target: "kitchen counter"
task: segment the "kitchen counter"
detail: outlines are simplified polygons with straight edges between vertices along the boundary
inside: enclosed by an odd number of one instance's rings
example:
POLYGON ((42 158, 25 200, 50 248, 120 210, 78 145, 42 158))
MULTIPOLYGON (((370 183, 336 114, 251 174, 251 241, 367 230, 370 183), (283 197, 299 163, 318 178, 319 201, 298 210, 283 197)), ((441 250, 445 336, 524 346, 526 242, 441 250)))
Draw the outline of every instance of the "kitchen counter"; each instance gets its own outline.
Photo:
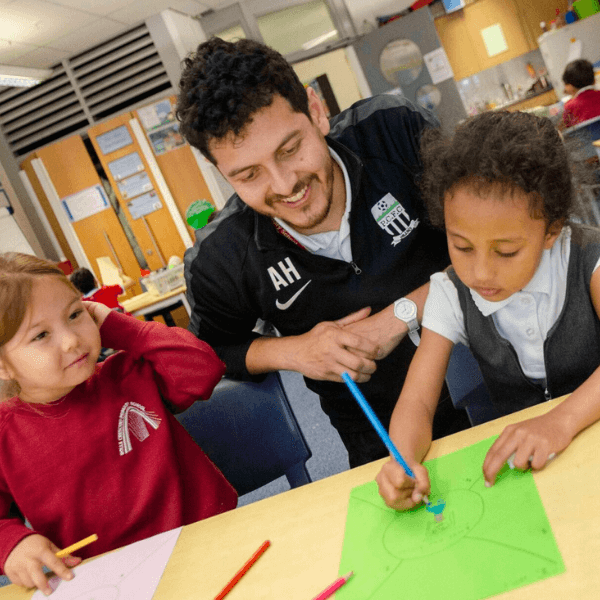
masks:
POLYGON ((532 108, 538 106, 546 106, 554 104, 558 102, 558 99, 552 85, 540 91, 522 98, 518 99, 496 107, 495 110, 507 110, 512 112, 532 108))

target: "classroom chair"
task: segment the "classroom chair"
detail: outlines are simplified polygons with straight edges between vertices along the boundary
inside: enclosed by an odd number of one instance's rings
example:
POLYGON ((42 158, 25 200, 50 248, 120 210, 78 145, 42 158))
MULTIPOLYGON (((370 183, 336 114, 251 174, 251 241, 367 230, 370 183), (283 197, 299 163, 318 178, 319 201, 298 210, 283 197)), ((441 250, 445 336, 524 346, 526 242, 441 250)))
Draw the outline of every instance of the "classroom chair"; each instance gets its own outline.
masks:
POLYGON ((455 408, 465 409, 470 421, 473 426, 492 420, 501 416, 491 402, 487 388, 477 362, 469 349, 464 345, 459 343, 454 346, 450 359, 446 375, 446 383, 455 408))
POLYGON ((575 162, 579 162, 594 170, 595 182, 586 183, 579 186, 578 192, 587 213, 583 222, 595 226, 600 226, 600 170, 597 166, 598 154, 592 142, 600 139, 600 116, 588 120, 566 129, 562 132, 568 147, 572 154, 575 162))
POLYGON ((269 373, 262 382, 237 381, 225 377, 216 387, 209 401, 197 401, 186 411, 176 416, 197 443, 219 468, 237 491, 240 496, 259 488, 285 474, 292 488, 312 482, 305 465, 312 454, 292 410, 279 373, 269 373))

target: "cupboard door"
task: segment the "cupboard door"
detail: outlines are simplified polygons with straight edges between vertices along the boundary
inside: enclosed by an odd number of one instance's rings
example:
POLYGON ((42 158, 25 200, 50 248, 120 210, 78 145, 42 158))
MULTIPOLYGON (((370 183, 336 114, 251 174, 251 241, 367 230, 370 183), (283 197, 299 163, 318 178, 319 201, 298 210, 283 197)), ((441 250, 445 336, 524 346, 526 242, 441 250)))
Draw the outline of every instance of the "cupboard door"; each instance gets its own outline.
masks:
MULTIPOLYGON (((156 179, 163 176, 152 169, 145 156, 144 149, 138 140, 131 124, 133 113, 125 113, 108 121, 90 128, 88 134, 117 199, 140 246, 150 269, 155 270, 165 266, 172 255, 183 258, 184 250, 192 243, 189 234, 178 212, 173 210, 173 200, 168 189, 165 190, 164 182, 156 179)), ((142 143, 147 145, 145 138, 142 143)))
MULTIPOLYGON (((83 260, 76 260, 76 265, 89 267, 95 274, 97 279, 101 280, 96 258, 106 256, 110 257, 116 265, 121 267, 124 273, 136 281, 140 276, 140 266, 116 214, 109 200, 99 175, 94 166, 81 137, 76 135, 36 151, 30 163, 36 175, 35 179, 40 187, 45 186, 43 207, 51 206, 53 214, 48 213, 48 220, 52 217, 59 223, 63 237, 67 239, 76 258, 80 256, 83 260), (49 181, 44 181, 44 174, 47 174, 49 181), (42 162, 43 168, 37 163, 36 159, 42 162)), ((142 289, 137 285, 130 291, 139 293, 142 289)), ((28 170, 30 165, 22 165, 28 170)))

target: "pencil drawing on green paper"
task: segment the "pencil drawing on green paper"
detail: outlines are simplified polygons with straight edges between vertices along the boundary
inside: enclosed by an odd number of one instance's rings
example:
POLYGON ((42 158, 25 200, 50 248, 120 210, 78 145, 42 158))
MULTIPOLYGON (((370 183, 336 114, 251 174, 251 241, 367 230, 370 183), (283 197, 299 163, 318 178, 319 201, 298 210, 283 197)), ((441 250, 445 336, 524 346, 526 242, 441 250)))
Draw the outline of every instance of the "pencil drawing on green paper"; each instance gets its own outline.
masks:
POLYGON ((338 600, 395 600, 400 597, 424 600, 480 600, 564 572, 564 565, 531 473, 514 472, 506 468, 492 488, 485 488, 481 464, 495 437, 466 448, 425 463, 429 471, 433 495, 444 499, 443 520, 439 521, 430 518, 433 511, 422 505, 405 512, 397 512, 387 507, 378 494, 375 481, 361 486, 351 491, 340 569, 340 574, 352 569, 356 575, 337 595, 338 600))

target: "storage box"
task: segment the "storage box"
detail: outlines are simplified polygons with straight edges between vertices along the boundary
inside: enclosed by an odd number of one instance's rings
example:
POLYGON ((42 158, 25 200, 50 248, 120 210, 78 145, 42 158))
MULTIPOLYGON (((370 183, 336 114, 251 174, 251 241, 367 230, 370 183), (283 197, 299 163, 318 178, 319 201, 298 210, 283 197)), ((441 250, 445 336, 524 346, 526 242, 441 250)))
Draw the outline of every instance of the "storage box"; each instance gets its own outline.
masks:
POLYGON ((143 277, 142 280, 148 291, 156 294, 161 295, 185 285, 184 274, 184 263, 171 268, 165 268, 151 273, 147 277, 143 277))
POLYGON ((587 17, 600 12, 600 4, 599 0, 576 0, 573 4, 573 8, 577 14, 580 20, 587 17))

